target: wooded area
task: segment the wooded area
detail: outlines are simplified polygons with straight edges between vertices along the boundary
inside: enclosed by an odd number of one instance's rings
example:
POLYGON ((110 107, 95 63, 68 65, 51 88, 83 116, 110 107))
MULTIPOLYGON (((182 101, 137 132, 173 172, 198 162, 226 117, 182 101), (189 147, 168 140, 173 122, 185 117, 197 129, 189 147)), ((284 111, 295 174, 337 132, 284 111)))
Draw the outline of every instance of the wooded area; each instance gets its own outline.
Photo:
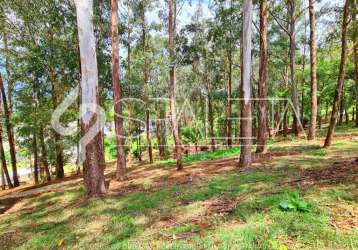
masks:
POLYGON ((1 167, 0 218, 0 249, 70 249, 74 248, 115 249, 358 249, 358 235, 358 43, 357 0, 284 0, 122 0, 0 0, 0 149, 1 167), (88 228, 87 232, 81 232, 80 227, 88 228))

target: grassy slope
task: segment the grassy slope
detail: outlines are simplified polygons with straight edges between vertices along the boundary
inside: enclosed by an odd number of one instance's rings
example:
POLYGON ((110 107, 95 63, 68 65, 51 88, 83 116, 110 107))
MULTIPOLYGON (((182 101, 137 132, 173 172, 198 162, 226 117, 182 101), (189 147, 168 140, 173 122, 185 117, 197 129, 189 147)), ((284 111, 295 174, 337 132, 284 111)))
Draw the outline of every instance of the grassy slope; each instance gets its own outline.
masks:
MULTIPOLYGON (((354 219, 358 220, 358 202, 357 183, 322 185, 314 185, 304 189, 297 186, 281 186, 286 181, 299 178, 302 169, 329 166, 333 161, 358 156, 358 142, 351 139, 353 134, 358 135, 358 130, 350 130, 348 137, 337 140, 330 150, 319 149, 318 142, 308 144, 304 140, 296 142, 285 141, 274 144, 273 151, 294 150, 305 150, 302 154, 277 158, 248 172, 229 171, 206 181, 190 183, 178 186, 168 186, 154 192, 137 192, 120 196, 112 195, 102 199, 97 199, 85 204, 77 204, 84 192, 83 188, 76 186, 65 192, 52 192, 20 201, 12 209, 14 213, 0 215, 0 248, 31 249, 165 249, 358 249, 358 229, 354 219), (299 191, 302 199, 312 206, 309 213, 280 211, 279 205, 280 201, 288 199, 294 191, 299 191), (209 212, 212 204, 225 204, 236 200, 237 204, 230 214, 221 214, 217 211, 209 212), (347 229, 344 224, 353 219, 353 225, 347 229)), ((210 155, 198 160, 216 158, 220 155, 210 155)), ((231 152, 222 151, 223 156, 231 156, 231 152)))

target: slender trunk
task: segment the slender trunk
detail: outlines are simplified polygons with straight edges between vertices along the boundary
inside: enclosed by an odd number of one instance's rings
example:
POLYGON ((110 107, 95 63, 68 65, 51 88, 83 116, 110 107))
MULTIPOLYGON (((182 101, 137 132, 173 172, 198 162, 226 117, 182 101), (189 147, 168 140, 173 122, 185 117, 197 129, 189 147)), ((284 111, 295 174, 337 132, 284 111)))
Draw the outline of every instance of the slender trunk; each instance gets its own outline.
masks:
POLYGON ((289 36, 290 40, 290 48, 289 52, 290 56, 290 61, 291 83, 291 90, 293 106, 294 110, 293 114, 294 118, 294 131, 297 137, 300 131, 299 125, 300 117, 300 111, 298 93, 297 89, 296 76, 296 28, 295 5, 296 7, 295 1, 297 0, 289 0, 288 3, 288 10, 290 18, 290 32, 289 36))
POLYGON ((215 141, 214 136, 215 138, 214 128, 214 124, 213 109, 212 98, 210 88, 208 85, 208 114, 209 130, 211 141, 211 150, 214 151, 215 151, 215 141))
POLYGON ((176 48, 175 44, 176 30, 176 0, 169 0, 169 43, 170 65, 170 100, 171 118, 172 124, 173 134, 175 145, 176 156, 177 162, 177 170, 183 170, 182 159, 182 146, 180 141, 178 125, 177 117, 176 104, 176 48))
POLYGON ((338 124, 341 125, 342 125, 343 121, 343 119, 345 108, 345 98, 344 85, 342 91, 342 95, 339 111, 339 120, 338 124))
POLYGON ((39 132, 39 138, 41 146, 41 155, 42 163, 45 169, 46 177, 46 178, 48 182, 51 181, 51 173, 49 168, 49 164, 47 160, 47 151, 44 139, 44 135, 43 128, 41 128, 39 132))
POLYGON ((132 112, 131 93, 131 40, 132 28, 131 23, 132 13, 131 4, 131 0, 128 0, 127 3, 128 19, 128 23, 127 46, 127 72, 128 94, 129 97, 128 102, 128 135, 127 142, 128 148, 127 163, 127 167, 130 167, 132 163, 131 149, 132 145, 132 122, 131 118, 132 116, 132 112))
POLYGON ((160 158, 163 159, 165 155, 165 143, 164 139, 165 135, 165 131, 163 131, 162 120, 163 122, 164 115, 162 115, 163 112, 161 108, 157 106, 157 111, 156 132, 158 142, 159 154, 160 158))
POLYGON ((39 175, 38 158, 38 153, 37 142, 37 138, 36 133, 34 133, 33 138, 33 147, 34 163, 34 179, 35 185, 39 184, 39 175))
POLYGON ((227 117, 227 135, 226 133, 227 139, 227 144, 230 148, 232 145, 232 123, 231 119, 232 113, 232 99, 231 101, 232 95, 232 68, 233 64, 232 59, 232 53, 230 50, 229 57, 229 63, 228 82, 228 101, 227 106, 228 104, 227 117))
POLYGON ((260 3, 260 58, 259 81, 258 91, 259 93, 259 114, 258 112, 259 120, 256 153, 267 153, 267 141, 269 136, 268 131, 268 124, 267 101, 267 94, 268 90, 267 85, 267 78, 268 70, 267 72, 268 60, 268 45, 267 41, 268 25, 268 17, 269 13, 268 9, 267 0, 261 0, 260 3))
POLYGON ((303 46, 302 65, 302 79, 301 88, 302 86, 301 95, 301 123, 303 128, 305 128, 304 111, 304 94, 305 96, 304 89, 306 81, 305 71, 306 67, 306 53, 307 35, 307 21, 305 17, 304 24, 304 37, 303 46))
POLYGON ((7 98, 1 74, 0 72, 0 80, 1 96, 2 98, 5 117, 5 122, 8 138, 9 143, 11 160, 13 175, 13 183, 14 187, 16 187, 20 185, 17 172, 17 171, 16 151, 15 146, 14 137, 11 120, 10 114, 7 101, 7 98))
POLYGON ((141 132, 139 128, 138 132, 137 147, 137 156, 139 161, 141 162, 142 160, 142 153, 141 138, 140 134, 141 132))
MULTIPOLYGON (((99 105, 98 74, 96 52, 96 42, 94 34, 93 21, 93 0, 81 1, 83 0, 75 0, 77 13, 77 22, 80 47, 81 61, 81 70, 82 74, 81 85, 81 100, 82 104, 94 104, 99 105)), ((104 158, 103 146, 101 129, 99 127, 97 134, 91 139, 87 145, 81 145, 82 149, 86 149, 84 164, 84 182, 86 189, 86 194, 88 198, 106 193, 104 170, 105 165, 104 158)), ((81 130, 83 135, 88 133, 99 116, 99 108, 97 105, 96 113, 92 115, 87 112, 82 115, 81 122, 81 130)))
POLYGON ((251 69, 252 29, 253 7, 252 0, 245 0, 243 8, 243 15, 242 54, 242 78, 241 95, 243 100, 241 106, 241 124, 240 128, 241 146, 241 150, 239 166, 245 168, 251 166, 252 162, 251 148, 252 146, 252 125, 251 100, 251 69))
POLYGON ((0 168, 1 174, 1 189, 4 190, 6 189, 6 184, 4 172, 2 165, 0 168))
POLYGON ((357 7, 358 1, 356 0, 352 0, 352 11, 353 35, 353 43, 354 55, 355 73, 356 93, 356 105, 355 112, 356 110, 355 122, 355 126, 358 127, 358 80, 358 25, 357 16, 358 12, 357 7))
MULTIPOLYGON (((4 174, 9 188, 13 188, 14 187, 13 185, 8 171, 6 158, 3 143, 3 138, 2 136, 3 132, 2 128, 2 124, 0 124, 0 149, 1 165, 1 169, 3 173, 4 174)), ((1 107, 1 103, 2 99, 0 96, 0 105, 1 107)), ((2 110, 0 106, 0 111, 2 114, 2 110)))
MULTIPOLYGON (((61 135, 55 131, 53 131, 54 135, 55 148, 56 156, 56 178, 60 179, 64 178, 64 170, 63 149, 61 143, 61 135)), ((53 109, 55 110, 57 107, 59 103, 58 98, 58 87, 56 74, 53 68, 51 68, 51 72, 50 73, 51 77, 52 95, 52 99, 53 109)))
POLYGON ((316 27, 315 4, 315 0, 309 0, 309 5, 310 27, 310 52, 311 74, 311 108, 310 125, 309 130, 308 139, 311 140, 315 139, 316 134, 317 112, 317 50, 316 27))
POLYGON ((338 82, 337 83, 333 106, 331 116, 330 123, 327 135, 325 142, 324 147, 329 147, 332 143, 333 136, 337 121, 337 118, 339 110, 339 106, 341 101, 345 75, 345 65, 347 57, 348 48, 347 47, 347 34, 348 18, 349 12, 350 0, 346 0, 344 8, 342 28, 342 37, 341 41, 342 45, 341 60, 339 74, 338 82))
POLYGON ((116 178, 119 180, 124 180, 126 177, 126 168, 125 145, 125 137, 123 125, 122 110, 122 93, 120 79, 119 71, 120 67, 119 62, 119 49, 118 26, 118 0, 111 0, 112 10, 111 20, 112 42, 112 84, 114 100, 114 104, 115 116, 114 115, 117 144, 117 163, 116 178))
POLYGON ((143 75, 145 90, 146 116, 146 132, 148 151, 148 155, 150 163, 153 163, 153 154, 150 127, 150 120, 149 99, 149 71, 148 58, 147 54, 148 50, 147 31, 146 29, 145 10, 146 12, 145 5, 145 0, 141 0, 140 5, 141 27, 142 25, 142 47, 144 59, 143 71, 143 75))

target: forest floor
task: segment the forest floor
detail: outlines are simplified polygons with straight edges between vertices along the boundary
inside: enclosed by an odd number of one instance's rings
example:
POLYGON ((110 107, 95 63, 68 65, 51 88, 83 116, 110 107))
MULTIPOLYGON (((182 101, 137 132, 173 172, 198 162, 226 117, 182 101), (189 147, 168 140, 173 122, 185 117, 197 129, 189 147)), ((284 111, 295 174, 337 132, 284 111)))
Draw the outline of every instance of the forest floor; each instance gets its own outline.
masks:
MULTIPOLYGON (((303 139, 285 138, 276 139, 270 147, 270 154, 263 157, 255 157, 255 162, 252 168, 239 171, 235 168, 237 161, 237 148, 186 158, 185 171, 177 172, 172 162, 162 162, 155 164, 134 164, 130 169, 127 182, 111 181, 108 196, 88 201, 84 199, 84 192, 81 175, 70 177, 64 181, 36 187, 27 186, 13 191, 0 192, 0 249, 262 249, 358 249, 358 130, 340 126, 337 132, 334 143, 329 149, 322 149, 323 136, 310 143, 303 139)), ((106 172, 108 179, 113 176, 114 163, 109 163, 106 172)), ((320 131, 321 137, 326 131, 320 131)))

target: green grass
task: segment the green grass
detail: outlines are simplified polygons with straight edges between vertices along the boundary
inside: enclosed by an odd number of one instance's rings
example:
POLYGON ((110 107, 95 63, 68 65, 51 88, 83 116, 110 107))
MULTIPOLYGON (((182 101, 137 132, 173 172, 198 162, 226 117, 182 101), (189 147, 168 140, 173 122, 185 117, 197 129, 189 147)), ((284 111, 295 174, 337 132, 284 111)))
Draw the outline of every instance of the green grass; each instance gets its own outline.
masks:
MULTIPOLYGON (((84 195, 84 188, 77 186, 63 192, 52 192, 21 200, 16 206, 17 212, 0 216, 0 249, 177 249, 259 249, 277 250, 290 249, 358 249, 358 227, 346 230, 332 226, 334 209, 358 206, 357 183, 314 185, 305 188, 281 184, 300 177, 302 169, 309 168, 323 167, 330 164, 344 153, 357 156, 357 143, 350 140, 337 140, 331 149, 324 150, 315 145, 308 147, 300 140, 294 146, 307 148, 304 154, 279 158, 274 160, 265 167, 243 172, 230 171, 207 180, 175 186, 167 186, 155 192, 146 191, 120 195, 113 195, 79 204, 84 195), (285 211, 280 208, 280 202, 289 199, 294 192, 299 192, 301 200, 309 204, 310 208, 308 212, 292 211, 285 211), (206 213, 212 202, 228 201, 239 200, 232 212, 227 214, 206 213)), ((238 148, 188 157, 187 162, 203 161, 237 155, 238 148)))
MULTIPOLYGON (((190 163, 204 161, 213 160, 237 156, 240 154, 240 147, 234 147, 232 148, 223 150, 219 150, 212 152, 205 152, 199 153, 195 155, 184 156, 183 158, 183 162, 186 163, 190 163)), ((177 160, 173 159, 169 159, 169 160, 160 161, 159 163, 166 164, 175 164, 177 160)))

